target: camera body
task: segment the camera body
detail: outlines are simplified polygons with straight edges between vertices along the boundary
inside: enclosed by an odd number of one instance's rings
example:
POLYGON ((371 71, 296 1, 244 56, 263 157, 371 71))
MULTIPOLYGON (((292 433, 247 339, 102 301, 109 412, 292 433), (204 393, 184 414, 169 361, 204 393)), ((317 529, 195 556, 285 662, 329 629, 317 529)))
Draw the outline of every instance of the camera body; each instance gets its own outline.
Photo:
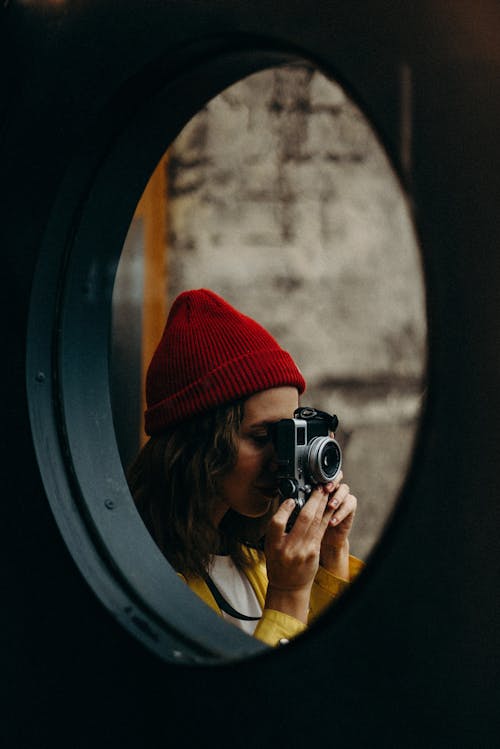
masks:
POLYGON ((275 448, 278 464, 278 488, 282 499, 291 498, 295 499, 298 510, 305 504, 314 486, 335 480, 341 470, 342 456, 340 444, 328 434, 338 428, 338 417, 310 407, 300 407, 294 411, 294 418, 283 419, 272 425, 271 436, 275 448))

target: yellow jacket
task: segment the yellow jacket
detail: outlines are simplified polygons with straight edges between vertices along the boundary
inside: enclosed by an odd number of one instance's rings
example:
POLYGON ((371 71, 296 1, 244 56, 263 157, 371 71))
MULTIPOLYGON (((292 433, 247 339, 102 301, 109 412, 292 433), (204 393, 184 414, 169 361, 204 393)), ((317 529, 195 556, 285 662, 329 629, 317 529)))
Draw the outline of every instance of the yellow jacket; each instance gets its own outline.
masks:
MULTIPOLYGON (((265 600, 268 582, 264 555, 253 549, 248 549, 248 553, 251 559, 251 566, 245 569, 245 574, 254 590, 263 612, 255 630, 254 636, 268 645, 273 646, 279 644, 281 640, 289 640, 304 631, 307 625, 292 616, 276 610, 265 608, 265 600)), ((359 573, 365 564, 354 556, 349 557, 349 581, 339 578, 320 566, 316 575, 311 593, 308 625, 331 603, 340 596, 350 583, 359 573)), ((182 576, 192 591, 197 595, 218 614, 223 615, 206 583, 202 578, 195 576, 182 576)))

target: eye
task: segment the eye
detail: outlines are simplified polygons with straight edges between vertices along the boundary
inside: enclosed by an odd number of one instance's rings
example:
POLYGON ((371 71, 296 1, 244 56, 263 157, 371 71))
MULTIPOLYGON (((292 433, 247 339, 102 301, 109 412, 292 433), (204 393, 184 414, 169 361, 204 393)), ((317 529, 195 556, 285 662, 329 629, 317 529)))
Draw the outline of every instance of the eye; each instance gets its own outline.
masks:
POLYGON ((270 436, 267 432, 266 434, 252 434, 251 437, 252 441, 257 445, 262 447, 267 445, 270 441, 270 436))

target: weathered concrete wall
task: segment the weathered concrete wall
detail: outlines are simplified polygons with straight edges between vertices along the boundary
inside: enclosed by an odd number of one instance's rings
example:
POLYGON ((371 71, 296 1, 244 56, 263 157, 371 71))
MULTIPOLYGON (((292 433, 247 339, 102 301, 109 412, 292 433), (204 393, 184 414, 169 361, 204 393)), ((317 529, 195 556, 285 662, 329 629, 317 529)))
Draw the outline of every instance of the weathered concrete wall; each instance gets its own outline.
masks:
POLYGON ((169 164, 169 299, 186 288, 209 287, 268 328, 292 354, 306 376, 309 388, 302 401, 337 413, 342 424, 338 435, 345 449, 345 476, 359 500, 359 511, 353 536, 353 552, 366 557, 378 537, 398 493, 411 451, 421 401, 425 351, 424 299, 418 252, 404 198, 385 155, 367 122, 340 87, 306 65, 266 71, 252 76, 223 92, 192 120, 172 146, 169 164))

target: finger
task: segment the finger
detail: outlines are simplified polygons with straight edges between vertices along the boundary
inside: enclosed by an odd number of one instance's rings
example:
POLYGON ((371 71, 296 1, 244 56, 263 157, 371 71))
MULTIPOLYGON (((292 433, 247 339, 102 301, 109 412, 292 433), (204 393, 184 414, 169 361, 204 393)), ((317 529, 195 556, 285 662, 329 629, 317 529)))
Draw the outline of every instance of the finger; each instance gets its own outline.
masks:
POLYGON ((337 509, 346 499, 349 495, 350 491, 350 487, 346 484, 341 484, 340 487, 329 495, 329 505, 335 509, 337 509))
POLYGON ((341 470, 339 473, 333 481, 331 481, 324 485, 326 490, 331 494, 335 492, 340 486, 342 482, 343 478, 343 473, 341 470))
POLYGON ((333 481, 334 482, 330 482, 334 485, 334 490, 338 488, 341 484, 344 477, 343 471, 341 469, 338 474, 333 481))
POLYGON ((306 503, 300 514, 303 514, 304 522, 306 519, 310 522, 319 522, 323 516, 327 508, 328 498, 328 491, 324 485, 317 485, 312 491, 307 502, 306 503))
POLYGON ((351 517, 351 521, 353 520, 357 507, 357 498, 351 494, 349 494, 342 504, 334 513, 329 522, 330 526, 337 526, 339 525, 348 518, 351 517))
POLYGON ((295 538, 301 538, 304 542, 307 537, 312 537, 323 536, 333 512, 333 508, 328 507, 328 492, 325 486, 319 486, 314 489, 305 505, 299 513, 291 532, 295 538))
POLYGON ((278 509, 269 522, 266 533, 266 538, 273 543, 277 543, 282 537, 285 532, 286 526, 289 519, 296 506, 295 500, 291 499, 288 499, 281 503, 278 509))

